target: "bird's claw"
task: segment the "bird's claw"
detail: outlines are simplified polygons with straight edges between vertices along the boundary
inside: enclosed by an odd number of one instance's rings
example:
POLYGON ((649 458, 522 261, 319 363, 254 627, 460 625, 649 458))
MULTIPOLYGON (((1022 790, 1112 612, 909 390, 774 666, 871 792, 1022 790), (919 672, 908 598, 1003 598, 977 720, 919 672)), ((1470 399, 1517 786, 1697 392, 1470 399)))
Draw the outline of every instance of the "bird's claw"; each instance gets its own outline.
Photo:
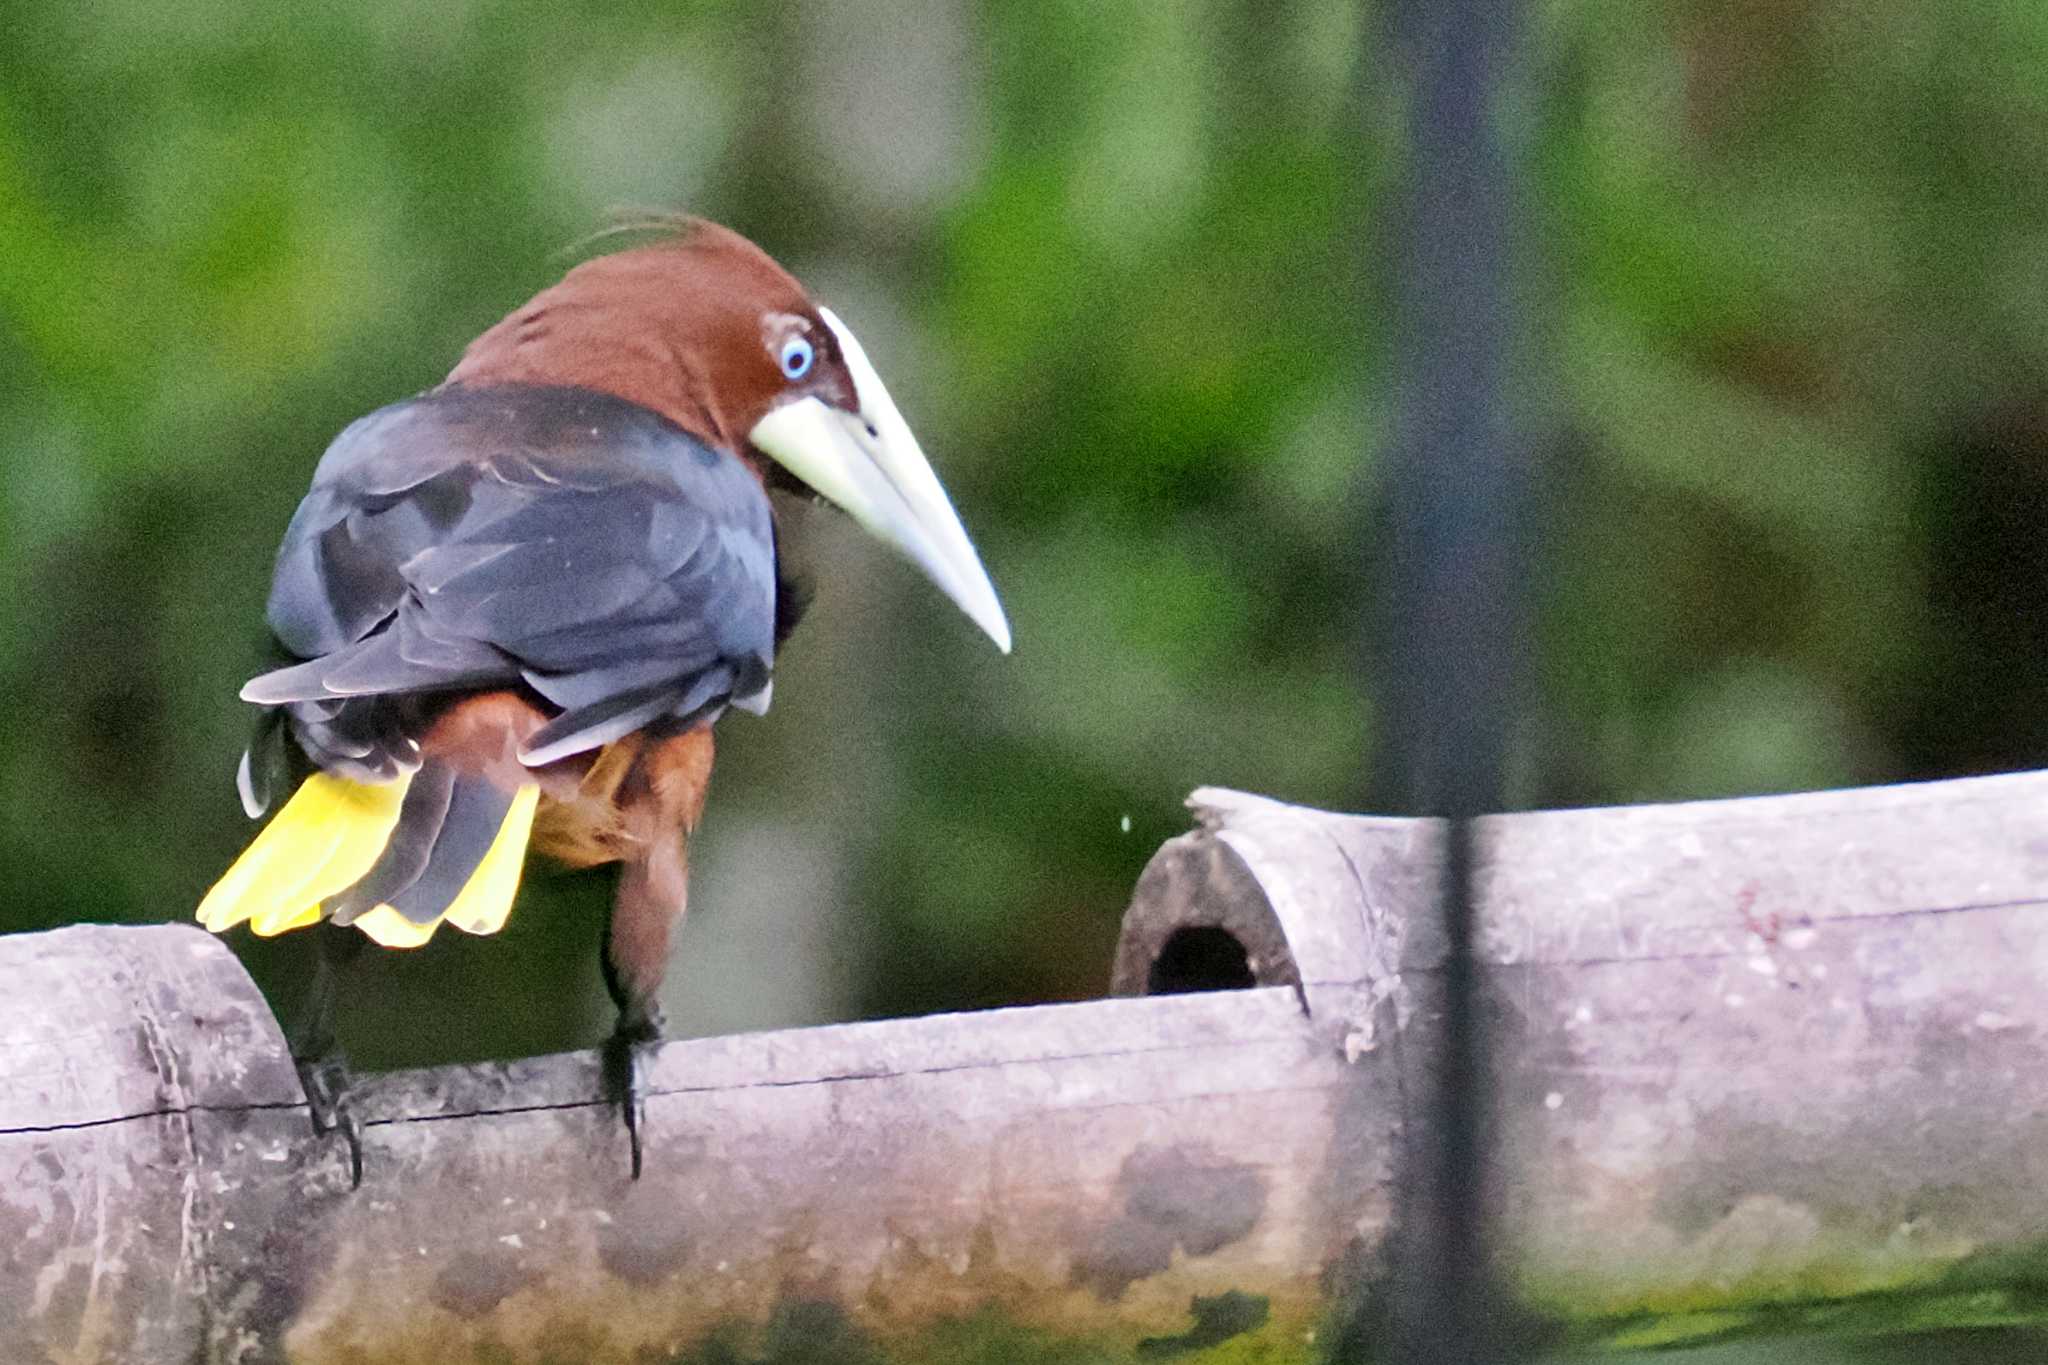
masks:
POLYGON ((607 1040, 603 1057, 606 1099, 620 1108, 629 1143, 631 1178, 638 1181, 643 1169, 642 1131, 645 1125, 645 1105, 646 1089, 641 1076, 642 1045, 658 1037, 658 1027, 630 1029, 623 1025, 607 1040))
POLYGON ((623 1107, 623 1115, 629 1141, 631 1178, 637 1181, 641 1177, 643 1166, 643 1155, 641 1135, 645 1117, 644 1092, 639 1080, 638 1048, 629 1048, 627 1087, 623 1107))
POLYGON ((347 1146, 352 1188, 360 1188, 362 1174, 362 1141, 360 1124, 350 1103, 351 1077, 345 1057, 336 1050, 311 1059, 295 1059, 316 1136, 339 1133, 347 1146))

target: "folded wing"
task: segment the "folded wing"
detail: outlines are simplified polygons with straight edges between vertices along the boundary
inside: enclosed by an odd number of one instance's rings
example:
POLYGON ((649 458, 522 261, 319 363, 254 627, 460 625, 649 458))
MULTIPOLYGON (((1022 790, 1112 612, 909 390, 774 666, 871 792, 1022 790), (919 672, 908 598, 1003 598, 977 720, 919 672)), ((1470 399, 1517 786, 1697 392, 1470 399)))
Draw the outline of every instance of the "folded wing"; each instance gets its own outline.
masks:
POLYGON ((658 415, 620 399, 582 389, 508 385, 445 389, 375 412, 346 430, 327 452, 281 548, 268 614, 277 638, 303 661, 257 677, 242 692, 249 701, 287 708, 295 736, 320 765, 373 781, 405 768, 411 758, 388 707, 363 702, 524 682, 562 712, 529 741, 524 757, 535 764, 593 748, 664 715, 686 720, 759 701, 767 687, 774 643, 776 582, 772 522, 761 484, 738 460, 712 450, 658 415))

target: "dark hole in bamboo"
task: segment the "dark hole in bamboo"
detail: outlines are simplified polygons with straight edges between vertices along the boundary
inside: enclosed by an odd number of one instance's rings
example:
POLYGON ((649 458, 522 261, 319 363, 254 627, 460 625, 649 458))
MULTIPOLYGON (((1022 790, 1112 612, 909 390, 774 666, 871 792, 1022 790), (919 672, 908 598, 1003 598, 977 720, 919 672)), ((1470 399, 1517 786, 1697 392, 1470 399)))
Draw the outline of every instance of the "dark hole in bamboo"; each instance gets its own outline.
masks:
POLYGON ((1153 995, 1250 988, 1256 984, 1244 945, 1226 929, 1214 926, 1194 926, 1177 929, 1166 939, 1147 976, 1147 993, 1153 995))

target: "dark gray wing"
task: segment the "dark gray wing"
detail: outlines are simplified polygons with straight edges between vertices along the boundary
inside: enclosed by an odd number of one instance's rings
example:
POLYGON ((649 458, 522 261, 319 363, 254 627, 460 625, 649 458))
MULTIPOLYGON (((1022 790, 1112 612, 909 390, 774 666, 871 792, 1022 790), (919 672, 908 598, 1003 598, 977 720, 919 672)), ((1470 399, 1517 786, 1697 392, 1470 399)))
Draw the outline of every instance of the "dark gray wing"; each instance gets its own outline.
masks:
POLYGON ((258 677, 242 691, 248 701, 293 707, 294 720, 331 720, 346 700, 525 682, 564 711, 529 743, 527 760, 539 763, 603 743, 662 716, 693 717, 764 700, 774 644, 776 580, 770 507, 758 479, 742 465, 637 404, 584 389, 507 385, 440 390, 372 413, 347 429, 326 452, 280 549, 269 607, 270 624, 284 646, 305 661, 258 677))

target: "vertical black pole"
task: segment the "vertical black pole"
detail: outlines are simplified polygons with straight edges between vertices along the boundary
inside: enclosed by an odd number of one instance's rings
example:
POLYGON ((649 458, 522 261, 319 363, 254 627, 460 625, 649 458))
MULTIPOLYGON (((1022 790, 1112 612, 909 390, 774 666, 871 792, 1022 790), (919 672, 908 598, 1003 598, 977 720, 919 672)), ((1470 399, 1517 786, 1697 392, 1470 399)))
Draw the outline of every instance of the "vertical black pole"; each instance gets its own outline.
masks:
POLYGON ((1426 974, 1416 980, 1420 1010, 1409 1056, 1416 1065, 1397 1218, 1389 1355, 1401 1365, 1471 1365, 1500 1358, 1499 1309, 1487 1262, 1486 1049, 1472 957, 1473 817, 1504 805, 1503 768, 1517 677, 1526 468, 1514 421, 1518 328, 1513 276, 1514 173, 1506 129, 1509 65, 1518 28, 1515 0, 1396 0, 1392 71, 1409 95, 1406 173, 1390 291, 1397 313, 1388 538, 1389 678, 1382 716, 1397 801, 1408 810, 1449 818, 1441 904, 1442 966, 1434 1001, 1426 974))

